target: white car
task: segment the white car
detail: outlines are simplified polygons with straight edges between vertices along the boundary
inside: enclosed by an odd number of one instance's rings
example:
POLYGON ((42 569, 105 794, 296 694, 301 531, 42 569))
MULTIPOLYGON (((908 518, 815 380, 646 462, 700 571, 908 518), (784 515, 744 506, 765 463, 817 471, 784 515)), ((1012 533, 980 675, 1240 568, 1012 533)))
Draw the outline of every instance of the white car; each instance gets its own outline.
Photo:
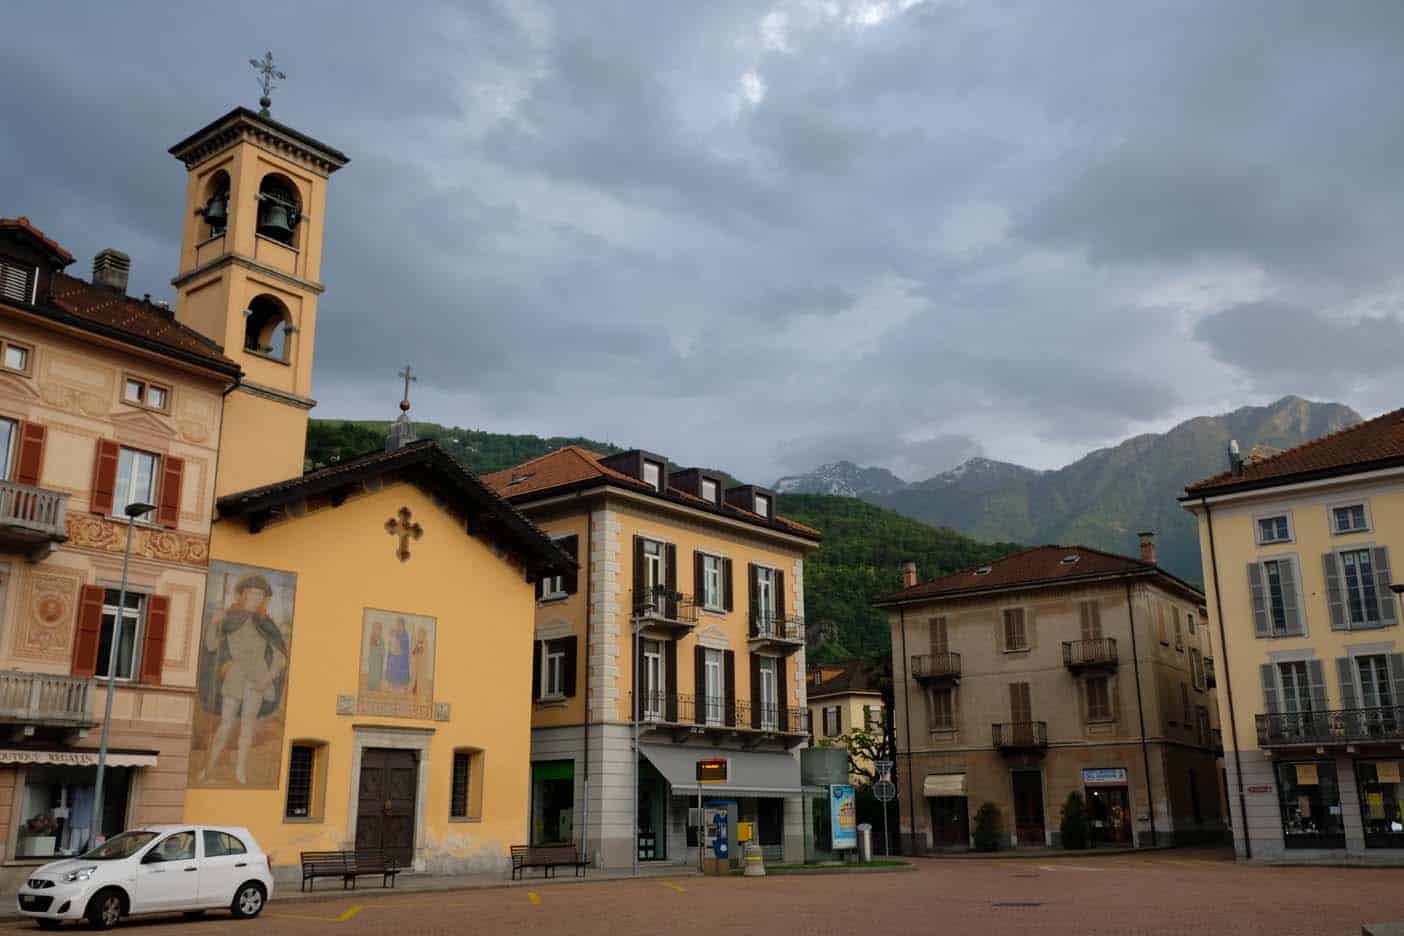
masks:
POLYGON ((79 857, 50 863, 35 870, 18 891, 18 909, 22 915, 36 919, 41 929, 55 928, 64 920, 87 919, 94 928, 110 928, 124 916, 180 912, 196 915, 208 909, 229 908, 236 918, 256 918, 273 892, 273 879, 267 857, 246 828, 191 825, 167 825, 130 829, 79 857))

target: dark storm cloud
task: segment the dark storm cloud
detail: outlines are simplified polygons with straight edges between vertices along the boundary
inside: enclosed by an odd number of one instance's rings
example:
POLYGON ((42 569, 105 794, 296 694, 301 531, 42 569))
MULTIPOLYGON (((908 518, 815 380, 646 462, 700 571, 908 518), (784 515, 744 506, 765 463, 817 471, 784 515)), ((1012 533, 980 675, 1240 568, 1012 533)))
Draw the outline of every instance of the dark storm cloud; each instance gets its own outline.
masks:
POLYGON ((1396 403, 1388 358, 1401 337, 1397 272, 1404 245, 1403 5, 1392 3, 967 3, 866 0, 678 3, 502 1, 393 7, 323 2, 181 10, 154 3, 9 4, 0 57, 9 131, 0 140, 0 215, 25 214, 83 259, 110 245, 134 255, 133 291, 171 297, 184 174, 164 148, 257 91, 244 60, 271 45, 291 77, 274 95, 275 116, 349 153, 354 161, 330 183, 316 382, 325 416, 391 416, 394 370, 407 359, 423 374, 417 417, 499 430, 594 435, 766 479, 844 457, 922 478, 974 453, 1046 465, 1241 396, 1337 396, 1368 413, 1396 403))

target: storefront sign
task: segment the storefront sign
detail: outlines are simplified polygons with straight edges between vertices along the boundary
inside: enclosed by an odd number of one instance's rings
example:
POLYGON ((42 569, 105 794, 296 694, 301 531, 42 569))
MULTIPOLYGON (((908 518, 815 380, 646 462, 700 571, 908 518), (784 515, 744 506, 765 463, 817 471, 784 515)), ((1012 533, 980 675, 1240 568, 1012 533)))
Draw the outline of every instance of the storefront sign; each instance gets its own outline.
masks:
POLYGON ((728 778, 728 762, 726 758, 706 758, 696 761, 696 780, 700 783, 726 783, 728 778))
MULTIPOLYGON (((0 751, 0 764, 40 764, 91 767, 96 767, 98 763, 98 755, 96 751, 47 751, 10 749, 0 751)), ((154 767, 158 763, 156 754, 121 752, 109 752, 106 761, 107 765, 115 767, 154 767)))
POLYGON ((1319 784, 1317 766, 1316 764, 1295 764, 1296 781, 1299 786, 1315 786, 1319 784))
POLYGON ((1127 784, 1127 770, 1123 768, 1091 768, 1082 770, 1082 777, 1084 786, 1118 786, 1127 784))
POLYGON ((933 774, 925 777, 923 785, 923 796, 928 797, 966 797, 966 774, 933 774))
POLYGON ((1400 770, 1398 761, 1379 761, 1375 763, 1377 779, 1377 782, 1381 784, 1396 784, 1400 783, 1400 770))
POLYGON ((856 804, 854 788, 850 785, 830 785, 830 795, 831 842, 834 850, 857 848, 856 813, 856 804))
POLYGON ((1248 793, 1259 794, 1272 793, 1272 786, 1269 784, 1263 784, 1261 785, 1251 785, 1246 788, 1248 793))

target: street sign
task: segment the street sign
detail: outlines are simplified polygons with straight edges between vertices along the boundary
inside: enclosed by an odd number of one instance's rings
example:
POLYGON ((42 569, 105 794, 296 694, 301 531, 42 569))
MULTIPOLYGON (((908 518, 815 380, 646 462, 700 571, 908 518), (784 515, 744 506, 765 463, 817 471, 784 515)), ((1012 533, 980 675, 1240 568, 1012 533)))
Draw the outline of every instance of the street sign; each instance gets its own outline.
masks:
POLYGON ((886 803, 892 801, 896 795, 896 786, 891 780, 881 780, 873 785, 873 792, 875 797, 879 802, 886 803))
POLYGON ((696 761, 696 780, 700 783, 726 783, 728 778, 728 762, 726 758, 703 758, 696 761))
POLYGON ((873 761, 878 781, 890 781, 892 778, 892 773, 894 762, 888 759, 881 759, 873 761))

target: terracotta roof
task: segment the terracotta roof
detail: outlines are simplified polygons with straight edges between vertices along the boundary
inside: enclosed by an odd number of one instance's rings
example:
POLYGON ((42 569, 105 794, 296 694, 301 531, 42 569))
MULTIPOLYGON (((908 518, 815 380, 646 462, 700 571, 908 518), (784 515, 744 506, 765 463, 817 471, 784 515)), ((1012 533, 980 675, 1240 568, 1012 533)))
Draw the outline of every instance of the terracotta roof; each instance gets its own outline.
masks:
POLYGON ((858 693, 879 693, 875 672, 871 666, 860 660, 851 660, 845 663, 841 672, 815 685, 811 685, 807 692, 807 698, 811 700, 839 695, 858 693))
POLYGON ((1404 464, 1404 409, 1399 409, 1264 458, 1246 461, 1240 475, 1227 472, 1187 485, 1184 500, 1196 495, 1226 493, 1364 471, 1404 464))
POLYGON ((968 568, 874 599, 877 605, 901 603, 917 599, 934 598, 1026 587, 1051 586, 1109 576, 1158 574, 1203 598, 1199 591, 1156 565, 1133 558, 1076 545, 1068 546, 1050 544, 1036 547, 1004 557, 982 566, 968 568))
POLYGON ((526 565, 537 572, 559 572, 578 565, 525 516, 433 440, 419 440, 392 451, 372 451, 290 479, 223 496, 215 504, 221 517, 243 517, 257 524, 274 511, 310 496, 334 494, 356 483, 394 471, 406 471, 408 477, 450 502, 468 518, 469 528, 480 527, 495 530, 515 550, 526 565))
POLYGON ((601 463, 605 455, 571 444, 508 469, 484 475, 481 481, 514 503, 555 491, 608 483, 615 484, 646 494, 754 524, 813 539, 819 539, 820 531, 780 516, 768 518, 729 504, 718 505, 692 494, 670 487, 661 493, 645 482, 601 463))
POLYGON ((66 266, 74 261, 74 257, 57 243, 31 224, 28 218, 23 215, 15 219, 0 218, 0 230, 7 230, 20 231, 26 233, 48 250, 54 258, 61 261, 61 265, 66 266))

